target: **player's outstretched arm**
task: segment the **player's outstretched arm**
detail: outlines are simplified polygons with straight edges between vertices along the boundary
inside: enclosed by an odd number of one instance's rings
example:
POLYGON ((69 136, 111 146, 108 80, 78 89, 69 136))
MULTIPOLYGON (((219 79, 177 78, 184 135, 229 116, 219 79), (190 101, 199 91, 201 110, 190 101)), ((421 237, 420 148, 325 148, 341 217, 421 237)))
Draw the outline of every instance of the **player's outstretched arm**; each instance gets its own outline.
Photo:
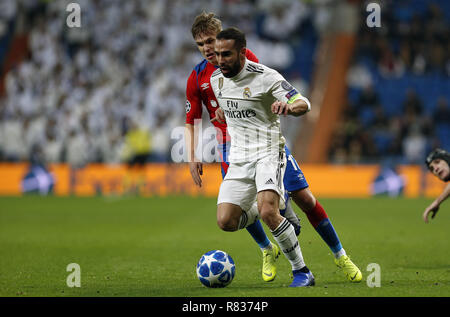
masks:
POLYGON ((188 157, 187 156, 191 176, 195 184, 200 187, 202 186, 202 181, 201 176, 203 173, 203 167, 202 162, 198 162, 195 157, 195 150, 196 144, 195 135, 199 135, 194 133, 194 125, 190 124, 186 124, 185 139, 186 146, 188 157))
POLYGON ((431 213, 431 218, 434 218, 438 211, 441 203, 447 199, 450 195, 450 183, 449 183, 439 197, 436 198, 425 210, 423 214, 423 219, 427 224, 428 222, 428 218, 431 213))
POLYGON ((309 111, 309 107, 307 103, 303 100, 302 99, 298 99, 293 102, 289 104, 285 102, 279 101, 278 100, 274 102, 271 106, 272 112, 279 115, 287 115, 300 116, 304 114, 309 111))

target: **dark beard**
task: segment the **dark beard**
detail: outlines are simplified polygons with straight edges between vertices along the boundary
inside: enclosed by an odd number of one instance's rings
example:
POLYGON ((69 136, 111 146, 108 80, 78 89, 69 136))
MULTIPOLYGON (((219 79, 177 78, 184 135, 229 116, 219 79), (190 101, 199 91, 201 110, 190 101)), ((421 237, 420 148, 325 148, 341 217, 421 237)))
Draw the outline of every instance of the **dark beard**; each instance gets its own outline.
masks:
POLYGON ((227 74, 224 74, 223 72, 224 77, 229 78, 231 78, 235 76, 239 73, 241 66, 239 59, 235 64, 234 63, 227 74))

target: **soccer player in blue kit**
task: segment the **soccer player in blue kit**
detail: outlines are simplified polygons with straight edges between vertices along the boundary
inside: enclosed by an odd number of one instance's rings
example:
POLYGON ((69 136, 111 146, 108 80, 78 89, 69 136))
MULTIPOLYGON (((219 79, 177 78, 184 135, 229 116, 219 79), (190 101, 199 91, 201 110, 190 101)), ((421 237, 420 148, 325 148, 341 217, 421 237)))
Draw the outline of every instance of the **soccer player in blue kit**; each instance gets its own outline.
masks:
MULTIPOLYGON (((195 67, 188 79, 186 93, 187 97, 186 108, 186 127, 192 137, 194 134, 194 119, 201 119, 202 107, 205 106, 213 123, 222 133, 218 134, 219 150, 222 156, 222 177, 226 175, 228 164, 228 156, 230 144, 229 137, 226 132, 226 124, 214 120, 217 107, 217 101, 210 86, 210 78, 213 72, 218 68, 214 48, 216 36, 221 30, 221 22, 211 13, 203 13, 196 17, 191 31, 198 48, 205 59, 195 67)), ((315 229, 334 254, 336 264, 351 282, 360 282, 362 278, 361 272, 346 254, 336 232, 323 208, 313 195, 305 178, 299 166, 287 147, 285 147, 287 162, 283 181, 285 189, 293 201, 299 206, 315 229)), ((275 261, 281 252, 276 244, 270 242, 259 220, 246 228, 263 252, 263 263, 262 276, 265 281, 272 281, 276 275, 275 261)), ((193 155, 194 139, 192 138, 186 140, 191 151, 189 163, 191 175, 196 185, 201 186, 202 162, 196 162, 193 155)), ((239 219, 218 219, 218 224, 222 229, 232 231, 239 228, 239 219)), ((249 60, 258 62, 256 56, 247 49, 246 56, 249 60)), ((292 87, 286 83, 286 94, 296 94, 292 87)), ((299 235, 300 227, 295 227, 295 221, 290 220, 299 235)), ((281 209, 281 214, 287 216, 286 211, 281 209)), ((288 198, 286 205, 290 208, 288 198)))

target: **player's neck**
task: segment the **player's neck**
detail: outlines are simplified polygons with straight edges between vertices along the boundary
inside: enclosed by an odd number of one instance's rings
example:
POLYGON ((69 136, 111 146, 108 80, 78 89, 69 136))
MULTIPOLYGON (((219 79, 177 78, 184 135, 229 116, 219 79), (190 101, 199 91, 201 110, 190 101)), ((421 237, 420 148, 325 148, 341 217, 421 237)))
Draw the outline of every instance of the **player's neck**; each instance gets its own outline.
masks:
POLYGON ((241 66, 238 73, 233 77, 232 78, 233 80, 237 80, 241 78, 242 75, 247 62, 247 60, 245 57, 242 61, 241 59, 241 66))

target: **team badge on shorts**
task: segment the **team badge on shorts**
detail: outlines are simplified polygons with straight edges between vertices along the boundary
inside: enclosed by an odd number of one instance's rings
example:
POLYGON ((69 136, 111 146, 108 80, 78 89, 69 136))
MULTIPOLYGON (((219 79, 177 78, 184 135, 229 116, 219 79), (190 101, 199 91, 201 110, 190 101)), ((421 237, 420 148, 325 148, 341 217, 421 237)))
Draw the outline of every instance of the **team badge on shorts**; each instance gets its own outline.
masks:
POLYGON ((247 99, 251 97, 251 92, 249 87, 245 87, 247 88, 244 88, 243 95, 243 97, 247 99))

